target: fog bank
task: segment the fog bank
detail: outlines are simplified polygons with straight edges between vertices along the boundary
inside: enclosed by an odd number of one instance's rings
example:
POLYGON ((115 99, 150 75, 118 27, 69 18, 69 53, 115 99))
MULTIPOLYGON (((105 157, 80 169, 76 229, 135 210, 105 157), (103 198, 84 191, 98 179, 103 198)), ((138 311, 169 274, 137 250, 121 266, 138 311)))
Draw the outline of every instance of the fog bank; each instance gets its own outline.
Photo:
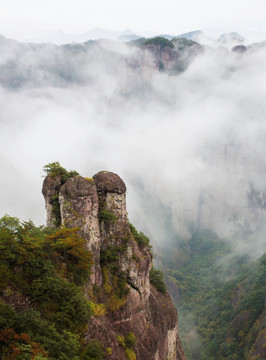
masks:
POLYGON ((185 71, 174 75, 166 71, 158 72, 152 68, 152 55, 142 55, 139 48, 130 48, 126 45, 109 42, 89 44, 89 52, 71 46, 68 57, 62 47, 46 46, 21 48, 12 42, 5 45, 6 52, 0 56, 0 65, 2 69, 0 95, 1 112, 0 117, 0 134, 1 194, 0 215, 8 214, 41 224, 45 222, 44 202, 41 193, 43 176, 42 167, 49 162, 58 161, 67 169, 76 170, 83 176, 91 176, 101 170, 108 170, 118 173, 127 184, 129 218, 159 242, 164 242, 168 227, 185 238, 196 227, 211 227, 222 236, 228 236, 233 230, 254 230, 264 225, 266 197, 266 164, 264 159, 266 126, 265 118, 266 108, 266 47, 256 46, 241 54, 221 48, 207 48, 196 56, 185 71), (14 66, 15 72, 20 75, 20 83, 16 86, 12 64, 19 54, 18 65, 14 66))

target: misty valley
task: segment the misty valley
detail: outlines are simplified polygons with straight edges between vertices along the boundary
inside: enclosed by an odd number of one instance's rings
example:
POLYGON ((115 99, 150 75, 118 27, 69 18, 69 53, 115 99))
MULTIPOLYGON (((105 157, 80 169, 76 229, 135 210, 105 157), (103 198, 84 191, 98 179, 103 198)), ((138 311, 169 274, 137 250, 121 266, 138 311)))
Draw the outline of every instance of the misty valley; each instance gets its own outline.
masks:
POLYGON ((200 30, 180 36, 127 39, 123 41, 104 39, 58 45, 47 43, 22 43, 0 36, 0 130, 1 196, 0 211, 0 360, 113 360, 262 360, 266 358, 266 161, 266 101, 266 41, 244 45, 244 38, 236 33, 224 34, 216 41, 207 39, 200 30))

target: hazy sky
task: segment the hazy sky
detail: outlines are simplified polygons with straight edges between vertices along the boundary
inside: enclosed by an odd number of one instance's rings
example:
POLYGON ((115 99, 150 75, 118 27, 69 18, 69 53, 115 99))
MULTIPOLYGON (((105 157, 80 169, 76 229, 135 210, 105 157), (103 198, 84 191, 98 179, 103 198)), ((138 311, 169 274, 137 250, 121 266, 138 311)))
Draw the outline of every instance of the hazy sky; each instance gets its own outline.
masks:
POLYGON ((225 0, 221 1, 203 0, 188 0, 184 1, 176 0, 166 0, 162 2, 136 0, 131 2, 119 0, 100 0, 96 1, 80 0, 48 0, 44 1, 28 0, 11 0, 7 1, 1 0, 0 31, 12 31, 23 32, 47 30, 61 30, 67 32, 80 33, 85 32, 94 27, 99 27, 108 29, 119 30, 130 28, 135 31, 148 31, 175 34, 200 28, 217 28, 235 30, 259 31, 266 32, 266 0, 245 0, 225 0))

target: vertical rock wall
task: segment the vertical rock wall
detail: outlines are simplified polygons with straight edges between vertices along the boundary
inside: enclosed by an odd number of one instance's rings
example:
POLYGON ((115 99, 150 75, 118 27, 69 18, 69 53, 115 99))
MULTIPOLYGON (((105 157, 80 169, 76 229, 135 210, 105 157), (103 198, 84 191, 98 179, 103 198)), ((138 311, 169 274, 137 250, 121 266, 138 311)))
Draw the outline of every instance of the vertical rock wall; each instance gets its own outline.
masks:
POLYGON ((177 313, 168 294, 164 295, 157 291, 150 283, 150 272, 152 265, 152 255, 149 247, 137 242, 131 232, 127 218, 126 201, 126 186, 119 176, 113 173, 104 171, 97 174, 92 179, 78 176, 69 178, 63 183, 59 176, 48 175, 44 180, 43 189, 47 213, 47 225, 54 226, 78 227, 87 244, 87 248, 92 252, 94 262, 91 277, 88 282, 87 295, 93 303, 95 308, 94 315, 89 321, 85 339, 88 343, 92 339, 98 339, 105 348, 111 349, 108 358, 112 360, 123 360, 129 359, 128 348, 117 340, 124 338, 132 331, 138 341, 132 350, 131 355, 139 360, 181 360, 186 359, 178 336, 177 323, 177 313))

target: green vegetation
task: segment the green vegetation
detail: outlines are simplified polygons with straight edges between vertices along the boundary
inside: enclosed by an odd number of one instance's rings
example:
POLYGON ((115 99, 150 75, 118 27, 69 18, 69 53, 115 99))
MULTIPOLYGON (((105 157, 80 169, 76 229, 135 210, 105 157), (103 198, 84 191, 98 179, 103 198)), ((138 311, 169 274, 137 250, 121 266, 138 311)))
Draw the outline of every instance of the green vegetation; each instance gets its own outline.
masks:
POLYGON ((90 301, 90 306, 92 310, 93 315, 97 317, 100 317, 106 315, 106 307, 104 303, 99 303, 101 304, 95 303, 90 301))
POLYGON ((105 209, 101 209, 99 212, 99 220, 104 222, 107 223, 115 223, 117 220, 116 216, 110 211, 109 211, 105 209))
POLYGON ((45 249, 53 260, 55 264, 60 270, 63 275, 73 282, 78 285, 83 285, 88 278, 90 273, 90 269, 92 264, 92 256, 90 252, 86 249, 86 243, 84 239, 79 235, 79 228, 66 229, 68 228, 63 228, 58 230, 51 235, 47 237, 47 242, 49 247, 45 249), (62 260, 64 265, 62 270, 62 260))
POLYGON ((111 350, 113 349, 109 347, 107 348, 106 349, 107 355, 110 356, 111 355, 113 350, 111 350))
POLYGON ((152 44, 161 47, 159 48, 163 48, 167 46, 173 49, 174 48, 174 44, 169 40, 163 37, 153 37, 155 38, 146 39, 148 40, 144 41, 143 45, 148 45, 152 44))
POLYGON ((100 258, 100 262, 102 269, 103 273, 104 285, 104 290, 108 297, 105 303, 105 307, 107 310, 114 311, 125 304, 127 295, 129 290, 127 285, 126 278, 126 274, 120 271, 119 262, 119 253, 121 257, 123 252, 127 249, 127 243, 120 246, 108 245, 105 249, 101 251, 100 258))
POLYGON ((145 42, 147 39, 143 37, 144 38, 135 39, 137 40, 132 40, 126 43, 130 46, 141 47, 142 47, 145 42))
POLYGON ((153 44, 159 46, 161 47, 159 48, 163 48, 167 46, 168 46, 173 49, 174 47, 174 46, 173 42, 163 37, 155 37, 153 38, 140 38, 136 40, 129 41, 128 44, 129 45, 131 46, 142 47, 146 45, 153 44))
POLYGON ((165 271, 170 287, 173 282, 178 286, 180 299, 177 305, 179 314, 179 328, 182 342, 185 348, 187 359, 212 360, 236 360, 261 358, 254 347, 254 341, 265 332, 266 265, 266 253, 258 261, 253 261, 246 255, 235 255, 226 243, 217 238, 216 234, 206 229, 194 233, 189 240, 176 245, 176 249, 164 250, 164 263, 169 268, 165 271))
POLYGON ((129 332, 125 337, 125 347, 131 349, 136 345, 137 341, 137 340, 133 332, 129 332))
POLYGON ((82 358, 82 360, 100 360, 104 359, 105 353, 105 351, 103 347, 99 341, 93 339, 88 343, 87 347, 86 352, 82 358))
POLYGON ((47 164, 43 168, 43 170, 47 175, 54 176, 60 175, 62 180, 62 183, 65 183, 67 179, 74 176, 78 176, 80 174, 76 171, 68 171, 64 168, 61 166, 59 162, 55 162, 47 164))
POLYGON ((136 345, 137 341, 137 340, 133 332, 129 332, 125 337, 117 335, 117 340, 119 344, 120 345, 124 348, 125 352, 126 355, 129 360, 136 360, 136 356, 134 351, 133 348, 136 345))
POLYGON ((90 305, 83 293, 83 285, 88 278, 92 262, 92 256, 86 249, 84 240, 79 236, 78 229, 65 229, 55 230, 41 226, 37 227, 31 222, 20 223, 18 219, 5 215, 0 221, 0 294, 1 298, 0 305, 0 353, 2 359, 18 359, 25 360, 29 359, 70 360, 77 360, 83 357, 87 350, 82 342, 83 334, 92 312, 90 305), (9 304, 15 304, 14 308, 9 304))
POLYGON ((149 239, 146 235, 141 232, 138 232, 134 226, 130 223, 129 222, 129 227, 132 234, 135 240, 141 246, 151 248, 150 244, 150 240, 149 239))
MULTIPOLYGON (((100 302, 104 301, 105 309, 113 312, 125 304, 127 296, 129 290, 127 285, 126 274, 121 271, 121 266, 119 262, 127 250, 128 248, 128 243, 132 240, 132 234, 134 238, 141 247, 146 247, 150 248, 148 237, 136 230, 133 225, 129 224, 130 232, 127 227, 125 229, 121 229, 119 234, 116 234, 113 238, 105 240, 106 244, 102 249, 100 253, 100 263, 103 274, 103 287, 102 291, 97 291, 96 299, 100 302), (105 295, 104 297, 103 291, 105 295)), ((135 261, 139 261, 138 255, 134 254, 131 256, 135 261)), ((99 208, 103 208, 102 204, 99 208)))
POLYGON ((103 222, 108 225, 109 224, 115 223, 117 220, 117 218, 114 213, 108 210, 107 211, 105 199, 106 198, 99 196, 99 221, 102 222, 103 222))
POLYGON ((163 294, 166 294, 167 290, 166 291, 166 286, 164 280, 164 276, 162 271, 158 270, 152 268, 150 272, 150 281, 151 285, 153 285, 157 290, 163 294))
POLYGON ((176 37, 171 40, 172 42, 179 51, 182 51, 190 47, 196 46, 200 46, 197 42, 184 38, 180 37, 176 37))
POLYGON ((60 227, 61 223, 60 205, 59 204, 58 193, 56 193, 56 194, 52 196, 52 198, 50 202, 52 207, 52 213, 54 221, 53 222, 55 226, 56 227, 60 227))
POLYGON ((101 250, 100 256, 100 260, 101 266, 104 266, 108 268, 112 274, 117 275, 119 275, 119 263, 118 265, 119 256, 121 256, 123 252, 125 252, 127 248, 127 243, 125 242, 122 246, 116 245, 108 245, 105 249, 101 250))
POLYGON ((161 61, 159 61, 159 70, 162 71, 164 70, 164 63, 161 61))
MULTIPOLYGON (((11 328, 0 330, 0 353, 1 359, 11 359, 32 360, 30 359, 40 360, 47 359, 47 354, 44 350, 39 343, 32 341, 30 336, 26 333, 18 334, 11 328)), ((10 306, 9 310, 12 311, 12 309, 10 306)), ((1 309, 1 302, 0 307, 1 309)))
MULTIPOLYGON (((60 176, 61 185, 62 185, 70 178, 79 175, 79 173, 75 171, 68 171, 64 168, 61 166, 59 162, 55 162, 47 164, 43 167, 43 171, 48 175, 52 177, 60 176)), ((59 193, 55 193, 57 194, 54 194, 50 202, 52 207, 52 211, 54 222, 54 226, 58 228, 61 224, 61 220, 60 209, 58 198, 59 193)))

